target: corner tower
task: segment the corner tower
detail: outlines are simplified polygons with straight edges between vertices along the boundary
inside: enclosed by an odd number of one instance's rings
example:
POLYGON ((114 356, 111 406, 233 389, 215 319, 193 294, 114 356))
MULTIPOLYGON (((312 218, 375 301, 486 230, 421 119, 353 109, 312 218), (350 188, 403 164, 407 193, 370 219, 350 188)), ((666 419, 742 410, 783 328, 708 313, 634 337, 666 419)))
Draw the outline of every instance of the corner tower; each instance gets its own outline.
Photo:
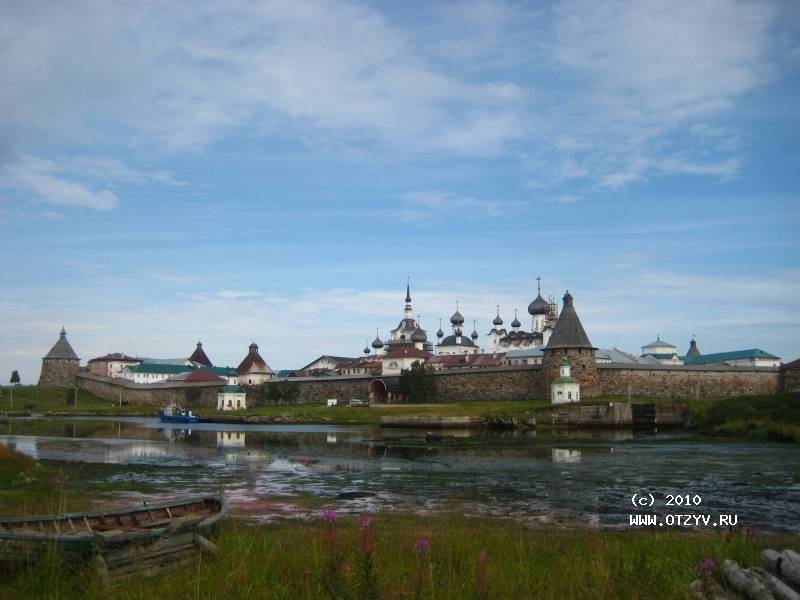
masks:
POLYGON ((46 387, 69 387, 75 385, 75 378, 79 370, 79 358, 76 354, 67 340, 66 330, 62 327, 59 339, 42 360, 42 368, 38 385, 46 387))
POLYGON ((595 350, 586 333, 574 308, 572 295, 567 291, 563 298, 563 306, 554 330, 544 350, 542 375, 544 384, 543 397, 547 397, 550 383, 559 376, 562 360, 567 359, 571 365, 571 375, 580 382, 582 397, 593 397, 599 395, 599 376, 595 356, 595 350))

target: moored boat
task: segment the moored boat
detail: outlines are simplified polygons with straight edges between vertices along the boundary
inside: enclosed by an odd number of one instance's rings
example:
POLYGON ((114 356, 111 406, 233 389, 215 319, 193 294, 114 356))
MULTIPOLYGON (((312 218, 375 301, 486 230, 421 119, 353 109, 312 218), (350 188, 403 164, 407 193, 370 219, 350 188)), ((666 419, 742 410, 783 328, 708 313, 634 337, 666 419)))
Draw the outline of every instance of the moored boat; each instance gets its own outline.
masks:
POLYGON ((158 412, 162 422, 177 423, 195 423, 199 422, 199 415, 194 415, 191 410, 178 407, 174 405, 170 405, 158 412))

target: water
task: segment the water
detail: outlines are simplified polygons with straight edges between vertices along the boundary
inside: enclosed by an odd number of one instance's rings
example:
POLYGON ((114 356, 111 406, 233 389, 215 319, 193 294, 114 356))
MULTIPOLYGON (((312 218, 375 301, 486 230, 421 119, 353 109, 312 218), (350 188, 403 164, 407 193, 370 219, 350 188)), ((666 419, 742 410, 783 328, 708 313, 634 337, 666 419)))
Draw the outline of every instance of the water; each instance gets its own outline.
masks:
POLYGON ((800 452, 795 445, 760 442, 724 441, 683 433, 634 436, 631 432, 525 432, 503 433, 454 431, 427 438, 425 431, 389 430, 364 426, 300 425, 166 425, 153 418, 31 418, 10 420, 0 426, 0 442, 40 460, 80 462, 93 467, 80 470, 89 481, 129 491, 115 491, 117 501, 128 502, 225 491, 234 513, 258 520, 303 516, 328 505, 344 512, 391 511, 432 512, 453 509, 476 515, 501 515, 534 524, 628 527, 632 494, 654 494, 656 507, 638 511, 659 514, 709 514, 715 523, 719 515, 735 515, 739 524, 750 529, 800 532, 800 452), (668 494, 700 497, 700 506, 663 506, 668 494))

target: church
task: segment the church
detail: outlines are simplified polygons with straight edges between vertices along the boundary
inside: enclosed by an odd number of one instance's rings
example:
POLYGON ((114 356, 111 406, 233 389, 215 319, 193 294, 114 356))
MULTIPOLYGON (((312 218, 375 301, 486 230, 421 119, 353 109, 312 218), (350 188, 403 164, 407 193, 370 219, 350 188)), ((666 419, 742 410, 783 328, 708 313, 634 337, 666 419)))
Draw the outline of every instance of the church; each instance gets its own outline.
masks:
POLYGON ((558 320, 558 307, 552 295, 548 301, 541 296, 541 277, 537 277, 537 296, 528 306, 528 312, 531 317, 531 326, 530 331, 523 330, 515 308, 514 319, 510 325, 512 331, 507 331, 503 326, 504 322, 500 315, 500 307, 497 305, 497 314, 493 321, 493 328, 488 332, 489 338, 489 349, 492 353, 505 352, 512 350, 525 350, 543 348, 547 345, 558 320))

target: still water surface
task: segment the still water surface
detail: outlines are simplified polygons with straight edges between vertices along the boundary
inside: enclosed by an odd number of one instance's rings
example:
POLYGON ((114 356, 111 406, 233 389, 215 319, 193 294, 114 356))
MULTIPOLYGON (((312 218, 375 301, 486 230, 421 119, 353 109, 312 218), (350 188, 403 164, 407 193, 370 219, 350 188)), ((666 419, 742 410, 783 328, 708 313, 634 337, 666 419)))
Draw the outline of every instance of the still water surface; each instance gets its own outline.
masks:
POLYGON ((116 492, 127 501, 225 491, 235 513, 262 520, 307 514, 324 505, 346 512, 399 510, 425 512, 456 508, 469 514, 500 515, 540 524, 591 524, 628 527, 633 493, 653 493, 657 507, 642 512, 684 514, 737 515, 739 524, 752 529, 800 531, 800 449, 790 444, 721 441, 685 433, 646 435, 609 431, 557 433, 540 431, 523 433, 449 432, 426 439, 426 431, 388 430, 368 426, 199 424, 191 427, 163 424, 153 418, 28 418, 0 423, 0 444, 13 445, 20 451, 37 459, 106 465, 87 475, 94 482, 131 489, 146 481, 149 491, 116 492), (668 493, 701 497, 700 507, 667 507, 662 504, 668 493))

